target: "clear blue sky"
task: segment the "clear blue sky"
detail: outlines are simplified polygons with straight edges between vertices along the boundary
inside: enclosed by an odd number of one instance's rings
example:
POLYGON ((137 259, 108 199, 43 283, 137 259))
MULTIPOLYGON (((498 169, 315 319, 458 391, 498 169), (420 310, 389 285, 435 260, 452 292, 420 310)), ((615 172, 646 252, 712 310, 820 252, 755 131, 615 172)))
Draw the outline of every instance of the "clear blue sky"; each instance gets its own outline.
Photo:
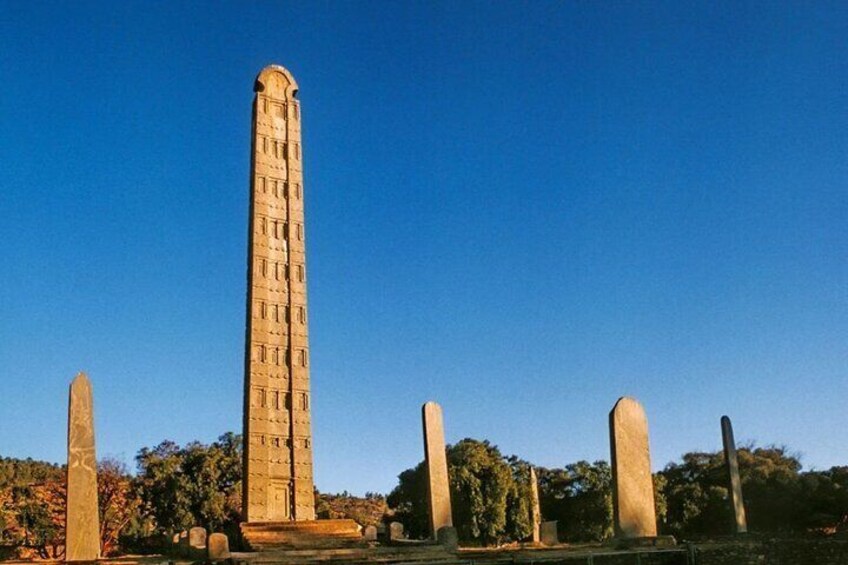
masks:
POLYGON ((303 117, 316 484, 322 491, 387 491, 422 455, 419 406, 430 398, 444 405, 448 442, 475 436, 545 467, 608 457, 607 413, 619 395, 637 396, 648 411, 655 468, 689 450, 720 448, 719 416, 731 415, 739 441, 785 444, 800 453, 807 468, 848 464, 848 9, 844 2, 494 2, 0 3, 0 455, 64 460, 67 384, 81 368, 94 380, 98 453, 126 459, 164 439, 209 441, 241 426, 249 140, 253 78, 268 63, 284 64, 299 80, 303 117))

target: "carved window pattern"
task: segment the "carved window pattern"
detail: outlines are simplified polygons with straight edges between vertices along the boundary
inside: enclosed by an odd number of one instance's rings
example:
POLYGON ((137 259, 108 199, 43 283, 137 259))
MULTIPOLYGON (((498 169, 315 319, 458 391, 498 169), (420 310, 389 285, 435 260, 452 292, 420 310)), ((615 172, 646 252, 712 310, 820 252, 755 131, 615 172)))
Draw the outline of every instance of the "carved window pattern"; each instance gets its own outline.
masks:
POLYGON ((306 314, 305 309, 303 306, 299 306, 301 307, 298 307, 298 319, 301 324, 304 324, 306 321, 306 314))
POLYGON ((304 269, 303 265, 297 265, 296 269, 297 275, 297 280, 300 282, 304 282, 304 269))

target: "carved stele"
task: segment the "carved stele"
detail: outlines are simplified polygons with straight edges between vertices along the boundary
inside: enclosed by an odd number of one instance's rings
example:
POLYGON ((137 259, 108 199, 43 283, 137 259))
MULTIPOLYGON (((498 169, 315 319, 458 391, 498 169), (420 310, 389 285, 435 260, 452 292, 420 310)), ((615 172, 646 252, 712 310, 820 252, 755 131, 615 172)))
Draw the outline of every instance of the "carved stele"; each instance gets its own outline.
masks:
POLYGON ((731 503, 734 509, 735 527, 737 533, 747 533, 747 522, 742 493, 742 488, 738 465, 736 446, 731 421, 728 416, 722 416, 721 421, 723 447, 725 459, 725 464, 728 476, 728 481, 731 503))
POLYGON ((443 422, 442 411, 441 407, 435 402, 426 402, 422 408, 422 412, 427 480, 428 501, 430 524, 430 531, 432 539, 436 539, 439 529, 446 526, 452 526, 452 516, 443 422))
POLYGON ((540 505, 537 476, 534 467, 530 466, 530 473, 531 505, 532 536, 532 540, 535 544, 540 542, 540 531, 542 520, 540 505))
POLYGON ((244 405, 244 447, 243 518, 248 522, 272 522, 315 520, 313 477, 307 313, 301 130, 301 116, 295 79, 281 66, 269 66, 262 70, 255 81, 252 134, 244 405))
POLYGON ((609 416, 613 486, 614 527, 616 537, 626 539, 657 536, 653 483, 651 471, 647 419, 644 409, 637 400, 627 397, 623 397, 618 400, 609 416))
POLYGON ((85 373, 79 373, 70 385, 68 427, 67 495, 66 508, 66 561, 93 561, 100 557, 100 537, 95 442, 93 419, 93 406, 92 387, 85 373))

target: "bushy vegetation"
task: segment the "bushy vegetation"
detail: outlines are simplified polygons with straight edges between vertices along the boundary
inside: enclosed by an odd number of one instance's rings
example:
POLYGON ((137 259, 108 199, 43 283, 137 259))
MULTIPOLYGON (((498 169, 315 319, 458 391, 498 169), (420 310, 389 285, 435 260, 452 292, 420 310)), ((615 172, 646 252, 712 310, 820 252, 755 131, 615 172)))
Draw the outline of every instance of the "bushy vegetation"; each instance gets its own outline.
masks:
MULTIPOLYGON (((140 450, 136 458, 137 473, 132 476, 122 463, 106 459, 98 464, 98 484, 103 555, 161 550, 173 533, 198 525, 235 535, 241 504, 241 437, 228 432, 209 445, 193 442, 183 446, 168 441, 140 450)), ((741 447, 738 453, 750 531, 782 535, 829 534, 848 527, 848 467, 804 471, 797 457, 781 447, 741 447)), ((488 441, 465 439, 446 448, 454 521, 463 544, 492 545, 525 540, 531 533, 529 463, 514 456, 505 456, 488 441)), ((38 461, 0 458, 0 546, 6 549, 0 555, 57 559, 63 557, 65 508, 65 467, 38 461)), ((729 503, 722 453, 692 452, 654 475, 659 531, 686 539, 732 533, 733 516, 729 503)), ((601 541, 612 536, 611 469, 606 461, 580 461, 555 468, 536 467, 542 513, 545 520, 557 520, 561 539, 571 542, 601 541)), ((364 526, 392 520, 402 521, 411 537, 423 538, 428 535, 426 473, 423 462, 400 473, 397 487, 387 496, 369 492, 364 498, 344 494, 315 494, 318 518, 351 518, 364 526)))

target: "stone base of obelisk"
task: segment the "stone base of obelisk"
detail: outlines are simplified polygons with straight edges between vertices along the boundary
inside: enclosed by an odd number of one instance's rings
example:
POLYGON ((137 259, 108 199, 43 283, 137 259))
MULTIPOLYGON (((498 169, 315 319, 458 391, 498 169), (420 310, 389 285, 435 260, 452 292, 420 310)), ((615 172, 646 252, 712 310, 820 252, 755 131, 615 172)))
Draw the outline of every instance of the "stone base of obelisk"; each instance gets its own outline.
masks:
POLYGON ((240 524, 242 540, 245 546, 251 551, 272 551, 281 549, 324 548, 345 547, 363 543, 360 526, 353 520, 347 519, 249 523, 240 524))

